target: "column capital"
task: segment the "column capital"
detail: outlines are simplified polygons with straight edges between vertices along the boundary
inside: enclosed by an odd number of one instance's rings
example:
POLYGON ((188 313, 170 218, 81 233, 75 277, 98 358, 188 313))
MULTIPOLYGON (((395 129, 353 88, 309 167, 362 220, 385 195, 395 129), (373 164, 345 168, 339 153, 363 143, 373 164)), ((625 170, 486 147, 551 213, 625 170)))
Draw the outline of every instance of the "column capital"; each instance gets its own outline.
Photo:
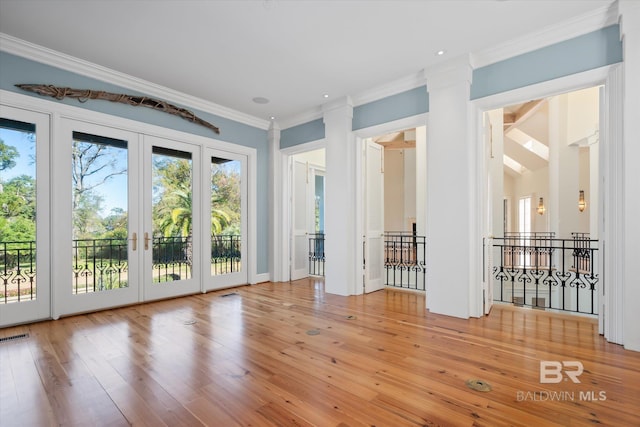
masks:
POLYGON ((620 28, 620 38, 623 39, 625 34, 626 34, 631 30, 637 30, 637 25, 640 20, 640 2, 628 0, 619 0, 617 3, 618 17, 620 28))
POLYGON ((272 120, 270 123, 268 130, 268 138, 270 139, 277 138, 279 141, 281 129, 278 123, 272 120))
POLYGON ((452 59, 448 61, 428 68, 424 70, 424 74, 427 84, 427 91, 430 92, 434 90, 441 89, 461 83, 471 84, 473 68, 471 64, 471 59, 469 55, 465 54, 452 59))
POLYGON ((349 119, 353 119, 353 103, 352 99, 348 96, 344 96, 328 102, 322 105, 323 119, 326 124, 328 116, 336 114, 341 115, 349 119))

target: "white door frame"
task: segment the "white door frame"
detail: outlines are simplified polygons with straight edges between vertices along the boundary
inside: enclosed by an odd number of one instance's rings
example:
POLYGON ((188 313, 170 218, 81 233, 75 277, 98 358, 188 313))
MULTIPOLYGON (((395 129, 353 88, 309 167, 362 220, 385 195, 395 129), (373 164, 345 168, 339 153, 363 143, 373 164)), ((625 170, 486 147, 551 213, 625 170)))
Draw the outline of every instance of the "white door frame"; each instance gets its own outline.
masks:
MULTIPOLYGON (((353 131, 355 136, 357 153, 360 154, 356 156, 355 175, 357 180, 356 185, 356 216, 355 227, 357 231, 356 236, 356 244, 358 248, 363 248, 363 237, 366 233, 364 219, 364 177, 362 159, 363 147, 365 139, 387 134, 412 128, 416 128, 427 125, 428 117, 428 113, 425 113, 408 117, 353 131)), ((363 257, 362 250, 359 249, 356 260, 359 266, 363 264, 363 257)), ((357 287, 356 294, 361 294, 364 290, 364 275, 362 278, 362 285, 357 287)), ((426 201, 426 192, 422 199, 426 201)), ((419 214, 415 220, 420 221, 419 214)), ((424 229, 425 225, 424 223, 421 228, 424 229)), ((419 230, 420 225, 416 224, 419 230)), ((426 184, 423 188, 426 190, 426 184)), ((417 196, 416 204, 419 198, 417 196)), ((418 213, 418 205, 416 209, 418 213)))
POLYGON ((50 318, 53 297, 50 267, 51 251, 50 241, 52 223, 50 219, 50 197, 51 185, 49 177, 50 173, 51 119, 49 114, 22 109, 2 104, 0 108, 0 116, 13 120, 36 124, 36 209, 37 213, 36 232, 36 299, 29 301, 0 304, 0 327, 50 318))
POLYGON ((275 258, 274 264, 278 264, 282 276, 273 278, 274 281, 287 282, 291 280, 291 264, 292 260, 291 253, 292 249, 291 244, 292 217, 291 219, 292 188, 293 177, 289 166, 293 155, 326 148, 326 143, 324 139, 318 140, 282 149, 279 152, 281 169, 273 173, 280 173, 282 186, 280 190, 282 195, 283 206, 282 213, 280 220, 282 235, 273 237, 281 242, 281 250, 274 254, 275 258))
MULTIPOLYGON (((600 265, 601 279, 599 288, 599 317, 600 331, 609 341, 618 342, 622 339, 622 326, 623 302, 621 295, 621 282, 610 280, 606 282, 608 293, 618 296, 605 298, 602 293, 606 278, 601 274, 605 270, 601 267, 606 264, 607 277, 621 277, 623 273, 621 266, 611 257, 617 253, 619 258, 623 251, 620 236, 616 239, 615 226, 622 223, 619 217, 622 213, 623 200, 620 192, 616 193, 614 186, 616 182, 620 183, 622 179, 615 179, 614 174, 622 174, 621 168, 615 166, 621 164, 621 147, 622 135, 611 130, 621 118, 618 105, 611 105, 607 102, 607 109, 604 113, 605 123, 601 123, 600 135, 607 139, 604 144, 600 144, 601 155, 600 182, 604 182, 604 188, 600 189, 599 211, 611 212, 615 215, 600 216, 600 265), (607 239, 607 251, 603 253, 604 244, 607 239), (611 330, 605 325, 615 325, 611 330)), ((605 89, 607 101, 619 102, 623 96, 621 84, 610 84, 610 78, 620 71, 621 63, 603 67, 532 85, 471 101, 471 107, 474 111, 476 119, 476 141, 483 141, 482 114, 493 109, 534 99, 544 98, 594 86, 609 84, 605 89)), ((483 150, 479 150, 476 160, 477 182, 481 182, 485 179, 483 167, 483 150)), ((485 212, 489 201, 482 197, 477 197, 477 211, 485 212)), ((485 222, 478 231, 487 238, 488 233, 485 222)))
MULTIPOLYGON (((202 159, 202 183, 211 183, 211 160, 213 156, 240 162, 241 170, 240 192, 241 196, 241 227, 241 236, 240 240, 241 246, 241 268, 239 272, 217 275, 211 275, 211 239, 202 238, 202 272, 203 292, 244 284, 248 283, 248 271, 249 267, 247 262, 248 256, 247 246, 248 238, 248 225, 247 210, 249 189, 248 182, 248 155, 205 147, 202 159)), ((211 185, 203 185, 202 192, 203 197, 202 204, 203 219, 202 226, 202 236, 211 236, 211 222, 207 220, 210 211, 211 185)))
MULTIPOLYGON (((246 155, 248 160, 247 177, 248 175, 247 251, 248 279, 250 284, 258 283, 257 264, 257 149, 146 123, 111 115, 5 90, 0 90, 0 97, 3 105, 49 115, 51 129, 50 138, 52 146, 59 142, 58 132, 63 118, 70 119, 138 134, 138 143, 146 136, 155 136, 198 145, 203 148, 207 147, 219 150, 246 155)), ((56 225, 63 223, 64 219, 59 216, 69 205, 56 196, 61 195, 68 200, 71 192, 66 185, 58 188, 51 182, 51 224, 57 224, 51 227, 51 240, 52 244, 65 238, 62 228, 56 225)), ((61 309, 61 302, 52 288, 51 297, 51 318, 56 319, 63 315, 71 313, 61 309)), ((51 283, 65 280, 64 267, 51 264, 51 283)), ((51 165, 58 161, 67 164, 68 158, 56 157, 56 149, 51 152, 51 165)), ((141 288, 137 301, 144 301, 141 288)), ((142 171, 139 170, 138 179, 142 180, 142 171)))

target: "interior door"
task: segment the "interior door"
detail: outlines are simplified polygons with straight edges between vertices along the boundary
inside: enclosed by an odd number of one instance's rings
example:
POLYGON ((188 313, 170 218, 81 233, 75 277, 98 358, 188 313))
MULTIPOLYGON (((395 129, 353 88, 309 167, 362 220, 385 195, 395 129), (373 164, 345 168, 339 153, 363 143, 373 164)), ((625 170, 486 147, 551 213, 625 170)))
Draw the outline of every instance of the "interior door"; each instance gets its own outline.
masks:
POLYGON ((203 158, 203 173, 207 178, 203 181, 211 183, 203 189, 204 198, 203 211, 205 216, 203 223, 203 236, 209 236, 204 242, 203 258, 202 262, 205 291, 249 283, 248 282, 247 243, 247 193, 248 189, 247 156, 218 150, 206 149, 203 158))
POLYGON ((365 264, 364 289, 366 293, 381 290, 384 286, 384 178, 384 154, 383 147, 370 140, 365 140, 364 195, 365 193, 364 214, 365 234, 364 238, 365 244, 365 264))
MULTIPOLYGON (((487 236, 483 240, 485 245, 483 249, 484 250, 485 270, 483 276, 483 294, 484 298, 483 305, 483 310, 485 314, 489 314, 493 303, 493 281, 492 277, 493 255, 493 241, 492 237, 500 231, 493 229, 493 215, 499 214, 493 211, 494 202, 494 185, 491 179, 490 164, 492 153, 492 127, 490 123, 489 113, 485 113, 484 140, 483 173, 485 177, 484 201, 487 213, 483 218, 484 235, 487 236)), ((503 218, 503 228, 505 223, 503 218)))
POLYGON ((144 287, 144 300, 151 300, 195 293, 201 291, 201 238, 202 232, 201 221, 200 146, 157 137, 144 136, 144 190, 142 198, 144 205, 144 217, 139 240, 144 259, 143 275, 144 287))
POLYGON ((50 251, 49 226, 49 116, 20 109, 0 105, 0 312, 0 327, 50 318, 51 295, 49 255, 50 251))
POLYGON ((56 316, 96 310, 133 303, 139 301, 139 181, 136 175, 139 165, 139 152, 138 135, 127 131, 69 119, 61 119, 58 138, 61 142, 53 153, 52 196, 52 241, 55 249, 52 255, 53 264, 52 269, 56 296, 56 316))
POLYGON ((308 238, 309 226, 308 222, 309 214, 308 203, 309 193, 309 172, 308 163, 293 159, 292 162, 292 194, 293 194, 291 218, 292 218, 292 233, 291 276, 291 280, 295 280, 308 277, 309 273, 308 265, 309 259, 309 247, 308 238))

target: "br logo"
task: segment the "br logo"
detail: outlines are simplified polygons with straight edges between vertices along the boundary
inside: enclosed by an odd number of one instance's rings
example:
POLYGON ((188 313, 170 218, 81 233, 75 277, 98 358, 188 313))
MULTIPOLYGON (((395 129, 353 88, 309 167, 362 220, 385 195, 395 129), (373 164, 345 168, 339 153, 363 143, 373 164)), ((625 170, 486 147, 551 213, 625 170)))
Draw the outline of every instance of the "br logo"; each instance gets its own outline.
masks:
POLYGON ((560 383, 563 379, 563 373, 574 383, 580 383, 579 376, 583 373, 584 369, 583 364, 578 361, 540 361, 540 383, 560 383))

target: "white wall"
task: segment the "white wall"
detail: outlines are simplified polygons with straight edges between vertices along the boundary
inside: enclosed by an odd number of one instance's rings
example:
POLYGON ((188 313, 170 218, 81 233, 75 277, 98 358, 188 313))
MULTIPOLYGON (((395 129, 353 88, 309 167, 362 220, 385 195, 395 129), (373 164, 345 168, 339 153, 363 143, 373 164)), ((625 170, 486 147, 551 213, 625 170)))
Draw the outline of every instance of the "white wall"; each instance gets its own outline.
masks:
MULTIPOLYGON (((579 151, 579 190, 584 190, 585 198, 587 205, 586 209, 582 212, 578 212, 578 218, 579 220, 577 224, 576 232, 585 233, 589 233, 591 228, 590 214, 591 210, 590 209, 592 200, 590 188, 591 180, 590 155, 590 151, 589 147, 581 147, 579 151)), ((579 194, 575 194, 575 209, 578 210, 578 204, 579 194)))
POLYGON ((416 149, 403 149, 404 165, 403 166, 404 172, 404 231, 412 231, 412 223, 416 221, 416 149))
POLYGON ((324 167, 326 166, 325 157, 325 149, 319 149, 294 155, 294 159, 303 162, 307 162, 311 165, 319 166, 324 167))
MULTIPOLYGON (((515 179, 510 175, 505 173, 503 179, 504 193, 504 197, 508 199, 509 210, 508 215, 509 215, 508 222, 509 229, 507 231, 513 232, 517 230, 517 199, 515 191, 515 179)), ((501 232, 498 236, 502 236, 501 232)))
POLYGON ((516 221, 512 223, 512 227, 517 231, 517 208, 519 199, 525 197, 532 197, 531 206, 532 210, 531 215, 532 222, 531 231, 536 232, 544 232, 549 231, 549 219, 548 210, 542 215, 537 214, 537 209, 540 197, 542 197, 546 208, 549 203, 549 172, 548 168, 543 168, 536 171, 529 171, 525 172, 516 180, 514 180, 514 200, 512 209, 514 210, 516 221))
POLYGON ((411 231, 411 225, 416 218, 416 149, 387 149, 384 153, 384 205, 385 231, 411 231))
POLYGON ((404 165, 404 159, 403 150, 385 150, 384 157, 384 225, 385 231, 404 231, 405 188, 404 165))

